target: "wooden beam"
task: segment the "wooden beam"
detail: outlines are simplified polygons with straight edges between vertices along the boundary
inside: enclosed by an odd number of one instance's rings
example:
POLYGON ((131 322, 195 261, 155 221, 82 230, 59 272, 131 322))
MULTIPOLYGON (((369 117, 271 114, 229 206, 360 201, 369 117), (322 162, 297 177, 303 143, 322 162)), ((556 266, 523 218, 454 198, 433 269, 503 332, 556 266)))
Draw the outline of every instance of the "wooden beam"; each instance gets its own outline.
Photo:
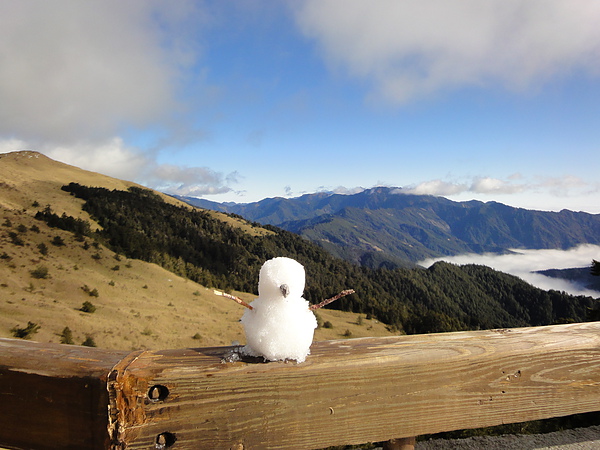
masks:
POLYGON ((173 449, 211 448, 228 449, 236 445, 246 448, 310 449, 336 445, 379 441, 459 429, 490 426, 600 410, 600 322, 546 327, 331 341, 315 343, 305 363, 223 362, 231 348, 210 348, 144 352, 119 375, 126 390, 122 392, 130 409, 121 436, 129 449, 144 449, 158 440, 173 442, 173 449), (169 392, 161 400, 150 400, 148 394, 154 387, 169 392))
POLYGON ((89 448, 142 449, 254 448, 311 449, 337 445, 389 440, 391 445, 410 444, 410 436, 547 418, 600 410, 600 322, 546 327, 315 342, 305 363, 264 362, 260 359, 240 360, 232 347, 188 349, 126 353, 0 339, 0 424, 0 444, 15 448, 89 448), (6 423, 16 407, 20 419, 6 423), (23 445, 27 437, 35 444, 23 445))
POLYGON ((115 365, 129 354, 129 352, 107 351, 87 347, 47 344, 11 339, 0 339, 0 446, 21 449, 70 449, 74 450, 89 449, 105 449, 109 447, 108 422, 108 402, 107 377, 115 365))

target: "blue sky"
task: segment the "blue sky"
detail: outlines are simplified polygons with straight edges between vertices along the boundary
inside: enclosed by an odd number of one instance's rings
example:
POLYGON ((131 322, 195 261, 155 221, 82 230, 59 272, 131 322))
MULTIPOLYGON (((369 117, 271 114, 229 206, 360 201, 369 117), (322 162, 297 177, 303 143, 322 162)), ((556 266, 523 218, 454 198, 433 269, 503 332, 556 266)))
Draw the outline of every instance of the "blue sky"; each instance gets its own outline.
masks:
POLYGON ((157 0, 55 1, 6 0, 0 3, 0 152, 30 149, 80 167, 137 182, 172 193, 200 196, 217 201, 249 202, 276 196, 293 196, 324 190, 346 193, 379 185, 403 187, 408 192, 442 195, 455 200, 492 200, 526 208, 552 210, 569 209, 600 213, 599 141, 600 137, 600 4, 595 0, 374 0, 238 0, 162 2, 157 0))

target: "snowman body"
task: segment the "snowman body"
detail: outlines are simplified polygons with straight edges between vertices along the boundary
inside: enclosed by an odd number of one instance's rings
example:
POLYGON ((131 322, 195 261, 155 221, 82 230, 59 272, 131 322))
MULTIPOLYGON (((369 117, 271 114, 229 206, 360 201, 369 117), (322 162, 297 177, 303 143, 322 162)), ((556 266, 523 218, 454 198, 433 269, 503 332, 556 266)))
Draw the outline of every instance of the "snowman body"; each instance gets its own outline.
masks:
POLYGON ((245 331, 247 344, 244 348, 244 353, 254 356, 261 356, 268 360, 295 360, 299 363, 303 362, 309 353, 317 323, 315 316, 309 308, 309 302, 302 297, 305 281, 305 272, 303 266, 294 260, 289 258, 280 257, 269 260, 262 266, 259 276, 259 297, 251 303, 252 309, 245 312, 241 320, 245 331))

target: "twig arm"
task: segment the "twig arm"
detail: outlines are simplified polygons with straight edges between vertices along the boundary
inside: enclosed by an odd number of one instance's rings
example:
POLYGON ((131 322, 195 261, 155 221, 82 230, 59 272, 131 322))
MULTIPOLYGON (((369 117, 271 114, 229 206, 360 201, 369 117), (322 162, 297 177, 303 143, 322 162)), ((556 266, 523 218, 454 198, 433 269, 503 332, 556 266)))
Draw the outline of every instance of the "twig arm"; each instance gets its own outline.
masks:
POLYGON ((335 296, 325 300, 317 304, 309 306, 309 310, 313 311, 317 309, 321 308, 345 296, 355 293, 356 292, 352 289, 348 289, 341 292, 335 296))
POLYGON ((251 310, 255 309, 249 304, 240 298, 236 296, 220 291, 216 290, 213 290, 214 294, 217 295, 225 297, 233 300, 239 304, 251 310))

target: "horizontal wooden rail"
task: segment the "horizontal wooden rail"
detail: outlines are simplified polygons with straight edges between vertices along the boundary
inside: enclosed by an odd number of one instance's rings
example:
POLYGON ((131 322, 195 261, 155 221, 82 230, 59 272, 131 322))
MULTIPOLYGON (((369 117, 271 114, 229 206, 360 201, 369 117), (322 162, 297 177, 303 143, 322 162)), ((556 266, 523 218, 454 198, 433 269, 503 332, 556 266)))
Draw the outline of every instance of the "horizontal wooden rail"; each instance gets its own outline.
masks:
POLYGON ((303 364, 238 360, 234 347, 122 352, 0 339, 0 446, 22 449, 150 449, 255 449, 259 448, 306 449, 383 440, 454 430, 533 420, 600 410, 600 322, 543 327, 315 342, 307 360, 303 364))

